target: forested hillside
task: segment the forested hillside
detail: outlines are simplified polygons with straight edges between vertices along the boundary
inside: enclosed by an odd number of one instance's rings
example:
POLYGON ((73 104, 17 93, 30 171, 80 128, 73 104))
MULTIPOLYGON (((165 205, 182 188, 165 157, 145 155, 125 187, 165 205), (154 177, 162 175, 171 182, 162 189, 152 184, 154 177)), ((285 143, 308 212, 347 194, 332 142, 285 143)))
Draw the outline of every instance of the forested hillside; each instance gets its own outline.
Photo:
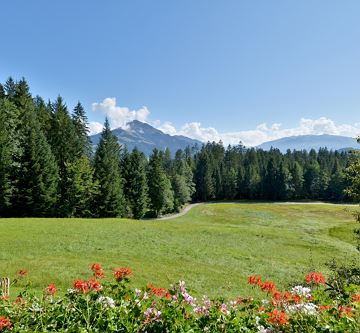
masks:
POLYGON ((302 199, 338 201, 347 199, 343 190, 348 184, 343 172, 353 158, 351 153, 329 151, 325 149, 306 151, 289 151, 284 155, 278 150, 265 151, 257 149, 246 149, 242 145, 224 148, 222 143, 208 143, 193 155, 191 147, 176 152, 173 159, 169 149, 161 151, 155 149, 149 158, 135 148, 131 153, 122 148, 113 134, 107 119, 95 152, 93 151, 88 135, 87 117, 80 102, 70 111, 60 96, 54 101, 44 101, 40 96, 32 96, 25 78, 17 82, 10 78, 0 88, 0 216, 20 216, 101 217, 126 216, 140 218, 147 214, 155 216, 175 211, 189 201, 230 200, 236 199, 277 200, 298 200, 302 199))

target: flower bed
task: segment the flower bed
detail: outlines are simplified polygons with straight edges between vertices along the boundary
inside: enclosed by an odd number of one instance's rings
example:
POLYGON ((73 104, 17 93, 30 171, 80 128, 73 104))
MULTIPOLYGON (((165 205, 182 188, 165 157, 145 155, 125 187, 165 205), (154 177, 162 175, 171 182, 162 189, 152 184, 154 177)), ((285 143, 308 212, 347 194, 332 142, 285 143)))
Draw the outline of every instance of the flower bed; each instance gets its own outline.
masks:
MULTIPOLYGON (((122 267, 112 271, 113 278, 111 283, 102 282, 105 274, 100 264, 91 265, 92 277, 86 280, 75 280, 72 287, 62 296, 58 296, 57 286, 50 284, 44 288, 43 297, 38 297, 25 290, 13 301, 2 295, 0 302, 0 332, 114 332, 360 332, 360 300, 359 285, 348 285, 346 294, 334 294, 334 286, 326 280, 322 273, 311 272, 305 277, 304 285, 297 285, 286 291, 279 290, 274 282, 262 280, 261 276, 249 276, 248 283, 264 291, 264 298, 259 301, 248 297, 229 300, 220 299, 212 300, 205 296, 197 298, 190 294, 183 280, 167 289, 158 287, 151 284, 142 289, 131 289, 128 282, 133 273, 130 268, 122 267)), ((27 271, 21 270, 20 275, 25 276, 27 271)))

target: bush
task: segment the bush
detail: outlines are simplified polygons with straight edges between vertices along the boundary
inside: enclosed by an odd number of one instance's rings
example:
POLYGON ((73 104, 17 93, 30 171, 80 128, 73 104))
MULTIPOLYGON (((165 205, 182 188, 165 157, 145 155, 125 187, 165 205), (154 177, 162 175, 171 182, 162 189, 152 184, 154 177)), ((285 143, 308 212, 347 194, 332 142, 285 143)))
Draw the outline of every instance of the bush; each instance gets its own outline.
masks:
MULTIPOLYGON (((0 332, 162 332, 309 332, 360 332, 360 294, 359 283, 346 286, 348 280, 343 280, 344 290, 351 290, 351 294, 333 291, 331 283, 339 280, 338 276, 330 277, 328 283, 322 273, 311 272, 305 277, 304 285, 295 286, 288 291, 280 291, 273 281, 264 281, 258 276, 250 276, 247 281, 255 288, 260 288, 264 293, 264 299, 256 300, 248 297, 229 300, 219 299, 210 300, 206 295, 198 299, 188 292, 184 280, 172 285, 169 289, 156 287, 151 284, 142 289, 131 289, 128 284, 133 272, 130 268, 122 267, 112 272, 112 279, 104 280, 105 274, 100 264, 93 264, 91 268, 93 276, 86 280, 75 280, 72 287, 60 296, 56 296, 59 292, 54 284, 50 284, 45 288, 41 297, 33 295, 27 290, 22 291, 14 301, 3 295, 0 302, 0 332)), ((25 275, 27 271, 21 270, 21 276, 25 275)))

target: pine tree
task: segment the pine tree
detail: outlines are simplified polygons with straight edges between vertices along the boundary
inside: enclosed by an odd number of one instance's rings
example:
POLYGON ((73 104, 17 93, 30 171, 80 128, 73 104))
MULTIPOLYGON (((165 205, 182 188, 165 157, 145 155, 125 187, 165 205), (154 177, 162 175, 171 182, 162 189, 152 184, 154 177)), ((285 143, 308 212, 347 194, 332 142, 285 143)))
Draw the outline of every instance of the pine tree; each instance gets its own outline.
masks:
POLYGON ((95 211, 93 205, 93 203, 98 193, 98 182, 94 180, 94 171, 87 156, 84 155, 67 165, 67 172, 66 186, 67 188, 65 201, 63 203, 63 210, 66 212, 67 216, 74 217, 91 217, 95 211))
POLYGON ((2 84, 0 82, 0 99, 4 99, 5 97, 5 90, 2 84))
POLYGON ((0 102, 0 216, 8 216, 15 213, 12 208, 17 188, 17 171, 19 168, 19 162, 21 154, 20 137, 18 130, 20 122, 19 112, 15 105, 7 99, 2 99, 0 102))
POLYGON ((345 181, 345 176, 343 171, 342 170, 338 161, 335 161, 335 162, 329 182, 327 190, 327 199, 335 201, 339 201, 344 199, 345 181))
POLYGON ((59 170, 59 199, 58 201, 59 205, 57 209, 59 216, 70 216, 72 210, 68 205, 69 200, 68 187, 68 166, 76 161, 79 155, 78 154, 77 138, 75 128, 63 99, 59 96, 52 106, 53 110, 53 114, 51 122, 51 127, 49 135, 49 140, 52 150, 57 162, 59 170))
POLYGON ((171 181, 174 194, 174 206, 175 210, 179 210, 180 207, 191 200, 192 195, 195 190, 195 185, 193 182, 193 173, 190 167, 182 150, 178 150, 175 155, 175 159, 174 159, 172 164, 171 181))
POLYGON ((212 173, 209 156, 207 150, 202 150, 199 154, 198 159, 196 165, 195 173, 194 177, 196 186, 196 192, 195 196, 197 200, 206 201, 215 198, 215 187, 214 182, 212 177, 212 173))
POLYGON ((290 169, 291 176, 290 189, 289 188, 291 197, 295 199, 299 199, 303 197, 304 193, 303 187, 304 183, 304 182, 303 170, 300 164, 296 161, 295 161, 290 169))
POLYGON ((124 181, 124 192, 126 200, 130 210, 130 215, 136 219, 142 218, 145 214, 147 210, 148 206, 148 188, 146 174, 146 159, 143 153, 140 153, 138 149, 135 147, 131 154, 125 155, 123 159, 124 181))
POLYGON ((40 96, 36 96, 34 99, 34 105, 37 118, 40 124, 40 126, 46 137, 49 142, 49 140, 52 122, 52 111, 51 104, 46 105, 44 101, 40 96))
POLYGON ((75 130, 77 137, 77 154, 79 158, 84 155, 89 156, 91 155, 91 143, 88 135, 89 133, 88 120, 86 116, 85 111, 83 107, 79 101, 74 109, 72 119, 74 124, 75 130))
POLYGON ((106 118, 100 141, 96 150, 94 159, 95 179, 98 181, 99 185, 98 195, 96 196, 94 204, 96 205, 97 216, 102 217, 113 217, 122 216, 126 213, 125 199, 123 193, 122 180, 119 165, 120 167, 120 147, 115 136, 112 134, 108 120, 106 118))
POLYGON ((5 93, 7 98, 10 100, 12 100, 15 94, 16 90, 16 84, 12 77, 9 77, 6 82, 4 86, 5 93))
POLYGON ((50 147, 46 140, 45 136, 41 130, 40 125, 33 110, 28 110, 24 116, 21 131, 21 145, 23 150, 20 161, 20 171, 18 177, 17 213, 23 216, 50 216, 55 212, 53 211, 57 198, 58 168, 50 147))
POLYGON ((173 194, 170 181, 165 172, 162 165, 162 160, 158 150, 154 148, 152 155, 150 156, 148 168, 148 184, 149 206, 152 211, 156 217, 162 213, 171 211, 173 208, 173 194))

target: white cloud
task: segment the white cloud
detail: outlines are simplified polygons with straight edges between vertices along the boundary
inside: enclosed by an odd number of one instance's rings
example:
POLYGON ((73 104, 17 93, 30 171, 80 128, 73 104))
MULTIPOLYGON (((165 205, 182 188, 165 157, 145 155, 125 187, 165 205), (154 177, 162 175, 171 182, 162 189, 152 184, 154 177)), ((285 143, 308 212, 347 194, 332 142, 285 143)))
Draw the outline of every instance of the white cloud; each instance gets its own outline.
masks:
MULTIPOLYGON (((169 122, 164 123, 163 127, 171 129, 167 133, 174 135, 174 134, 183 135, 205 142, 210 141, 217 141, 222 140, 225 145, 231 144, 234 145, 239 143, 240 141, 247 146, 255 146, 267 141, 278 139, 283 137, 303 135, 315 135, 328 134, 355 137, 360 134, 360 123, 355 123, 354 125, 342 124, 338 125, 332 120, 326 117, 322 117, 317 119, 310 119, 302 118, 299 122, 298 126, 291 128, 282 128, 281 123, 274 123, 269 126, 265 123, 261 123, 254 129, 235 132, 228 132, 222 133, 212 127, 202 127, 200 122, 195 122, 187 123, 178 130, 169 122)), ((157 128, 162 129, 162 125, 157 128)))
POLYGON ((120 127, 125 128, 127 123, 134 120, 138 120, 144 122, 146 122, 150 112, 145 106, 137 110, 131 110, 126 107, 121 107, 116 105, 116 97, 106 98, 101 102, 99 103, 92 103, 92 110, 95 112, 100 112, 107 116, 109 120, 111 128, 116 128, 120 127))
MULTIPOLYGON (((186 123, 178 129, 169 121, 161 122, 160 120, 148 121, 150 112, 146 106, 136 110, 131 110, 127 107, 121 107, 116 105, 116 98, 105 98, 101 103, 92 103, 92 108, 94 112, 100 112, 108 117, 111 128, 116 128, 120 127, 125 128, 128 122, 135 120, 149 123, 165 133, 172 135, 183 135, 203 142, 223 140, 224 145, 230 144, 234 145, 241 142, 247 146, 255 146, 267 141, 278 139, 284 137, 302 135, 313 135, 328 134, 355 137, 360 134, 360 122, 353 124, 337 124, 331 119, 324 117, 313 119, 301 118, 297 126, 289 128, 283 128, 281 123, 274 123, 270 125, 263 123, 259 124, 255 129, 245 130, 234 132, 219 132, 215 127, 203 127, 200 122, 192 122, 186 123)), ((91 134, 99 133, 102 129, 103 125, 95 121, 89 124, 91 134)))
POLYGON ((171 135, 175 135, 177 134, 177 130, 176 129, 171 123, 172 122, 167 121, 162 124, 158 121, 156 121, 154 125, 158 129, 167 134, 171 135))
POLYGON ((103 128, 103 125, 101 123, 97 122, 90 122, 89 125, 89 135, 93 135, 101 132, 103 128))

